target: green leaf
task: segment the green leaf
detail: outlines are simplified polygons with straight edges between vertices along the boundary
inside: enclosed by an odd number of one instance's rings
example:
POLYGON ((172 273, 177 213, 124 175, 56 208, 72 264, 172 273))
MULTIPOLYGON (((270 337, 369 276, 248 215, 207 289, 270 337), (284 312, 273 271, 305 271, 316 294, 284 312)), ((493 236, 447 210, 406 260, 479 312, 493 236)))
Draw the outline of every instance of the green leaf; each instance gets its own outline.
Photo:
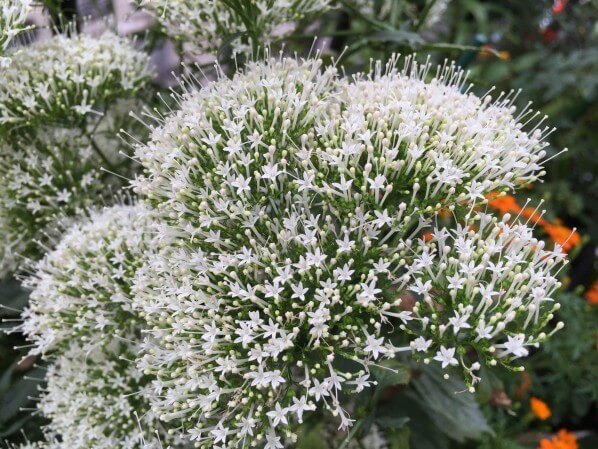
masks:
POLYGON ((27 378, 22 378, 13 383, 8 391, 0 397, 0 423, 6 422, 19 413, 20 409, 26 406, 31 402, 30 397, 36 396, 38 392, 38 386, 41 382, 34 379, 39 379, 43 378, 45 373, 44 369, 39 367, 28 371, 27 378))
POLYGON ((14 363, 7 367, 4 372, 0 378, 0 395, 2 394, 10 388, 11 378, 12 380, 12 375, 14 367, 14 363))
POLYGON ((0 316, 17 315, 27 304, 29 295, 27 291, 23 289, 18 281, 13 279, 0 281, 0 316))
POLYGON ((424 366, 422 375, 413 382, 416 391, 424 407, 429 413, 437 425, 448 437, 459 442, 469 439, 479 439, 486 433, 493 433, 482 413, 473 395, 467 391, 466 387, 460 380, 452 379, 444 379, 441 370, 437 367, 424 366))
POLYGON ((298 433, 299 437, 296 444, 296 449, 327 449, 326 442, 322 439, 323 431, 323 426, 322 422, 321 422, 314 426, 310 426, 302 425, 298 433))
POLYGON ((400 429, 404 427, 406 423, 410 421, 410 418, 406 416, 380 416, 375 418, 375 423, 379 425, 382 429, 396 430, 400 429))
POLYGON ((423 407, 421 403, 421 399, 415 395, 412 391, 407 390, 399 393, 390 400, 382 402, 377 409, 377 421, 387 416, 391 419, 400 419, 409 418, 409 435, 410 447, 417 449, 449 449, 449 443, 447 438, 444 433, 439 430, 430 415, 423 407))
POLYGON ((404 385, 408 383, 411 375, 411 371, 409 367, 395 359, 393 359, 382 362, 378 365, 372 366, 370 370, 377 383, 377 388, 381 390, 391 386, 400 385, 404 385))
POLYGON ((402 45, 421 45, 426 44, 424 40, 421 36, 416 33, 406 31, 398 30, 384 30, 371 34, 367 39, 371 41, 391 42, 402 45))
POLYGON ((391 429, 385 432, 386 438, 388 442, 388 449, 410 449, 410 431, 409 427, 405 426, 398 429, 391 429))
POLYGON ((7 428, 0 430, 0 438, 6 438, 21 430, 27 422, 31 420, 34 417, 30 414, 26 414, 18 419, 11 423, 7 428))

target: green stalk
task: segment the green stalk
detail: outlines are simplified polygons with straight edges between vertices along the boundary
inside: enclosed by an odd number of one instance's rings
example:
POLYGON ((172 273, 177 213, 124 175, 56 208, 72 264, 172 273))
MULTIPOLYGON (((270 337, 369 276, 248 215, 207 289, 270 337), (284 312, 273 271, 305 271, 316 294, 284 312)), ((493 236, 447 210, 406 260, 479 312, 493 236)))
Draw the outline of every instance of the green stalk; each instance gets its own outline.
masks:
POLYGON ((358 420, 354 425, 351 430, 347 435, 341 442, 337 447, 336 449, 345 449, 353 438, 357 433, 360 429, 363 424, 364 420, 358 420))

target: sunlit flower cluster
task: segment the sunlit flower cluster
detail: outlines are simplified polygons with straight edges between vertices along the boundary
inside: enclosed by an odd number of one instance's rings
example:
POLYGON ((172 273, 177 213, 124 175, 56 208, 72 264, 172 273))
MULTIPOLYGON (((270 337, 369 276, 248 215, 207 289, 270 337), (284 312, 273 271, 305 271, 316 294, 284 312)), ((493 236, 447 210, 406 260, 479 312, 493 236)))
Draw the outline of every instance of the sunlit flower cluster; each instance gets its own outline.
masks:
POLYGON ((12 58, 4 57, 4 54, 7 50, 11 42, 17 35, 28 28, 25 23, 32 6, 32 0, 21 0, 17 1, 11 0, 0 0, 0 68, 6 68, 10 63, 12 58))
POLYGON ((60 227, 60 222, 79 213, 84 207, 101 202, 102 192, 107 187, 105 174, 99 172, 101 162, 93 150, 89 140, 78 133, 67 129, 42 129, 28 136, 12 138, 8 141, 0 141, 0 225, 0 233, 2 240, 0 247, 0 279, 16 271, 24 257, 36 259, 42 255, 60 227))
POLYGON ((171 0, 140 0, 141 5, 155 12, 157 17, 165 26, 169 34, 191 43, 201 51, 216 52, 230 37, 235 38, 230 42, 235 52, 244 53, 252 51, 247 38, 256 39, 266 45, 294 30, 297 21, 322 13, 330 6, 332 0, 260 0, 248 2, 230 2, 222 0, 205 1, 171 0), (237 5, 234 9, 231 5, 237 5))
POLYGON ((38 262, 33 264, 34 275, 27 279, 25 285, 32 289, 29 306, 23 314, 24 321, 21 329, 33 344, 31 354, 61 352, 70 347, 71 341, 77 341, 83 350, 109 345, 117 336, 132 335, 140 326, 131 308, 130 288, 132 279, 151 238, 151 219, 142 206, 124 206, 118 205, 98 211, 90 211, 87 218, 76 223, 66 232, 55 249, 38 262))
POLYGON ((147 82, 149 75, 148 67, 149 57, 144 53, 134 49, 131 42, 109 32, 97 38, 84 35, 58 35, 46 42, 33 44, 24 51, 14 53, 11 65, 3 71, 0 87, 0 133, 16 132, 42 123, 75 126, 85 123, 85 116, 102 114, 108 104, 116 100, 132 96, 147 82))
MULTIPOLYGON (((531 228, 521 224, 508 224, 509 216, 505 215, 501 220, 486 214, 479 213, 466 218, 464 225, 457 225, 455 229, 435 228, 428 239, 419 239, 411 248, 413 255, 408 260, 406 273, 402 275, 398 291, 410 291, 419 299, 413 308, 413 320, 402 328, 415 337, 410 344, 413 350, 424 359, 438 361, 443 367, 460 366, 468 377, 467 382, 472 387, 479 379, 475 372, 480 369, 480 363, 469 361, 469 354, 472 350, 489 365, 503 364, 511 367, 514 360, 527 356, 531 347, 535 347, 547 338, 546 328, 559 304, 554 302, 550 295, 560 286, 555 273, 563 265, 565 254, 560 247, 550 250, 544 250, 544 242, 533 237, 531 228)), ((555 331, 563 326, 559 322, 555 331)))
MULTIPOLYGON (((371 366, 402 351, 417 351, 416 338, 435 336, 438 317, 430 316, 426 325, 424 301, 412 311, 402 305, 404 296, 418 281, 427 282, 428 271, 414 269, 415 258, 433 251, 417 248, 416 237, 440 208, 483 202, 488 191, 511 189, 539 177, 544 154, 543 131, 524 132, 509 98, 480 98, 467 91, 464 74, 452 66, 443 66, 426 82, 432 68, 409 60, 401 71, 393 60, 351 80, 339 78, 334 67, 321 71, 321 62, 280 59, 250 64, 245 72, 214 82, 179 99, 182 107, 153 132, 150 144, 137 147, 136 155, 147 171, 133 183, 164 223, 157 237, 175 241, 159 250, 138 273, 133 298, 152 334, 139 365, 146 373, 156 375, 154 409, 164 420, 182 423, 200 447, 250 446, 253 442, 268 449, 277 449, 296 438, 289 426, 317 407, 331 411, 345 430, 353 421, 341 402, 341 394, 357 393, 372 384, 371 366)), ((529 323, 519 323, 520 315, 544 301, 553 285, 544 269, 550 265, 522 244, 500 239, 493 231, 483 239, 463 234, 459 237, 468 241, 463 255, 451 253, 447 243, 433 281, 444 287, 444 276, 453 275, 461 261, 475 267, 463 283, 479 275, 479 245, 500 247, 490 261, 524 271, 517 280, 504 273, 496 280, 484 270, 487 290, 506 288, 498 312, 509 313, 512 305, 520 328, 512 332, 506 320, 489 306, 478 312, 495 333, 481 347, 486 351, 496 341, 497 356, 511 357, 506 341, 539 324, 533 312, 529 323), (545 293, 530 301, 521 283, 539 269, 534 281, 545 293), (516 305, 515 293, 523 296, 516 305)), ((466 298, 456 295, 460 302, 451 313, 476 315, 466 298)), ((442 331, 437 339, 448 352, 456 345, 454 336, 442 331)), ((530 244, 527 234, 517 227, 518 238, 530 244)))
MULTIPOLYGON (((133 361, 139 348, 125 340, 115 338, 109 345, 100 349, 83 350, 74 344, 49 367, 47 375, 47 385, 42 394, 38 409, 50 422, 45 430, 46 434, 59 436, 60 442, 56 446, 66 449, 112 449, 116 448, 129 449, 157 449, 161 448, 154 432, 160 431, 161 427, 156 417, 150 412, 147 400, 148 377, 140 375, 133 361)), ((135 338, 134 334, 125 337, 135 338)))

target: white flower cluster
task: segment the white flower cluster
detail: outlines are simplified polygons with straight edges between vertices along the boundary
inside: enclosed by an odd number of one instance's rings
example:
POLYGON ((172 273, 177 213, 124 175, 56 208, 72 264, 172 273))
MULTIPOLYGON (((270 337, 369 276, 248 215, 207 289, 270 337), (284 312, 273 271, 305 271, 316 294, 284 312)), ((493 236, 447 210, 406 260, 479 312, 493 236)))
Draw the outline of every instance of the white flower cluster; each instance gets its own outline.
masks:
POLYGON ((106 105, 119 99, 133 96, 149 79, 148 63, 150 58, 144 53, 134 49, 130 41, 107 32, 98 38, 82 35, 58 35, 46 42, 33 44, 25 51, 14 53, 11 65, 3 71, 0 87, 0 134, 14 132, 40 124, 52 124, 78 126, 85 121, 86 115, 103 113, 106 105))
POLYGON ((4 57, 3 55, 7 50, 12 40, 20 33, 24 31, 28 28, 25 23, 32 6, 32 0, 0 0, 0 68, 6 69, 11 62, 11 58, 4 57))
POLYGON ((133 362, 139 348, 124 340, 114 339, 109 346, 100 349, 84 350, 76 346, 71 347, 50 366, 46 377, 47 383, 38 406, 39 411, 51 421, 44 430, 50 436, 57 435, 61 439, 58 447, 66 449, 112 449, 116 448, 129 449, 159 449, 154 432, 160 429, 160 425, 156 417, 148 411, 147 394, 148 378, 140 375, 133 362), (146 441, 155 442, 147 445, 146 441))
POLYGON ((87 219, 72 226, 55 249, 38 262, 32 262, 34 274, 24 285, 32 289, 29 306, 23 314, 23 324, 19 327, 33 344, 30 354, 40 354, 46 359, 53 361, 47 376, 48 385, 37 408, 50 422, 45 430, 48 441, 59 440, 59 448, 78 449, 96 448, 158 449, 160 441, 171 440, 149 408, 149 379, 138 370, 135 362, 139 349, 142 327, 132 310, 130 292, 133 277, 152 236, 152 219, 143 206, 118 205, 99 211, 90 211, 87 219))
POLYGON ((230 36, 237 37, 231 44, 234 50, 239 53, 251 52, 251 47, 248 43, 248 38, 255 39, 266 45, 276 38, 280 38, 294 30, 297 21, 322 13, 331 5, 332 0, 256 0, 249 2, 231 2, 222 0, 203 1, 199 0, 141 0, 140 5, 155 12, 157 17, 166 28, 168 33, 191 43, 202 51, 216 52, 230 36))
POLYGON ((0 234, 3 240, 0 246, 0 279, 16 271, 23 261, 23 257, 37 258, 44 252, 43 247, 49 243, 62 219, 76 215, 85 207, 100 201, 105 184, 99 180, 107 178, 99 172, 100 162, 93 151, 88 139, 68 129, 43 129, 24 137, 17 137, 6 141, 0 140, 0 176, 2 180, 0 187, 0 234))
MULTIPOLYGON (((166 421, 180 422, 201 448, 258 446, 277 449, 295 438, 290 426, 316 407, 329 410, 346 430, 353 422, 341 403, 341 394, 357 393, 372 384, 370 366, 403 350, 418 350, 409 343, 418 328, 430 339, 434 317, 424 326, 423 306, 413 311, 402 307, 402 298, 409 289, 406 276, 426 276, 410 268, 414 250, 413 240, 441 208, 482 202, 489 191, 509 189, 538 178, 544 153, 543 131, 525 132, 515 116, 509 98, 479 98, 465 89, 465 75, 453 66, 444 66, 427 82, 431 66, 408 61, 401 71, 394 60, 352 80, 340 79, 333 67, 321 72, 321 62, 283 59, 250 64, 245 72, 215 82, 181 98, 181 108, 153 132, 150 144, 137 147, 136 155, 147 171, 133 183, 164 223, 158 237, 175 239, 140 268, 133 291, 134 301, 152 334, 139 367, 156 376, 153 409, 166 421)), ((521 256, 510 264, 515 270, 524 260, 545 268, 527 249, 501 240, 500 245, 521 256)), ((520 331, 530 334, 545 315, 531 327, 524 323, 511 334, 507 325, 491 337, 497 342, 520 331)), ((518 278, 513 293, 523 295, 520 308, 530 304, 518 278)), ((547 276, 537 281, 547 294, 552 285, 547 276)), ((497 263, 509 254, 504 250, 495 254, 491 262, 497 263)), ((486 323, 496 327, 503 317, 492 315, 486 323)), ((507 303, 516 303, 510 294, 499 296, 507 303)), ((441 258, 439 276, 448 274, 441 258)), ((468 303, 454 311, 466 314, 468 303)))
MULTIPOLYGON (((507 224, 511 217, 507 213, 500 221, 495 217, 480 212, 466 218, 463 225, 457 225, 455 229, 434 228, 427 239, 420 239, 412 247, 413 255, 408 257, 406 273, 402 275, 397 290, 411 292, 419 298, 413 309, 413 320, 401 328, 413 336, 412 349, 429 363, 431 358, 441 363, 442 368, 460 365, 468 379, 467 383, 472 387, 479 379, 474 372, 481 368, 478 362, 468 363, 468 353, 473 350, 491 366, 500 363, 510 367, 514 360, 528 355, 530 346, 536 346, 548 337, 544 330, 559 306, 549 297, 560 285, 554 271, 564 264, 565 254, 558 245, 554 250, 544 250, 544 242, 533 237, 532 229, 522 224, 507 224)), ((560 329, 563 324, 559 323, 555 330, 560 329)))
POLYGON ((83 351, 108 345, 119 336, 133 334, 140 325, 131 308, 130 291, 132 280, 152 237, 150 228, 152 221, 143 206, 132 206, 118 205, 98 211, 90 211, 87 219, 74 224, 64 235, 55 249, 38 262, 32 262, 34 275, 26 279, 25 286, 32 290, 29 305, 23 314, 24 321, 21 329, 33 344, 32 354, 44 354, 64 351, 70 347, 72 340, 78 341, 83 351))

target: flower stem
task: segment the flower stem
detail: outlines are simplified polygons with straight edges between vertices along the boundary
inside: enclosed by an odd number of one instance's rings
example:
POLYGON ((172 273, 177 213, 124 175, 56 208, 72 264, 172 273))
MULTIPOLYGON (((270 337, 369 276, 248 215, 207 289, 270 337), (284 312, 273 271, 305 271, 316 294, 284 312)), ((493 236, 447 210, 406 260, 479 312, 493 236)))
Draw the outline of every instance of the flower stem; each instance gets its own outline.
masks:
POLYGON ((336 449, 345 449, 353 438, 357 433, 360 429, 363 424, 364 420, 358 420, 347 435, 340 443, 337 447, 336 449))

